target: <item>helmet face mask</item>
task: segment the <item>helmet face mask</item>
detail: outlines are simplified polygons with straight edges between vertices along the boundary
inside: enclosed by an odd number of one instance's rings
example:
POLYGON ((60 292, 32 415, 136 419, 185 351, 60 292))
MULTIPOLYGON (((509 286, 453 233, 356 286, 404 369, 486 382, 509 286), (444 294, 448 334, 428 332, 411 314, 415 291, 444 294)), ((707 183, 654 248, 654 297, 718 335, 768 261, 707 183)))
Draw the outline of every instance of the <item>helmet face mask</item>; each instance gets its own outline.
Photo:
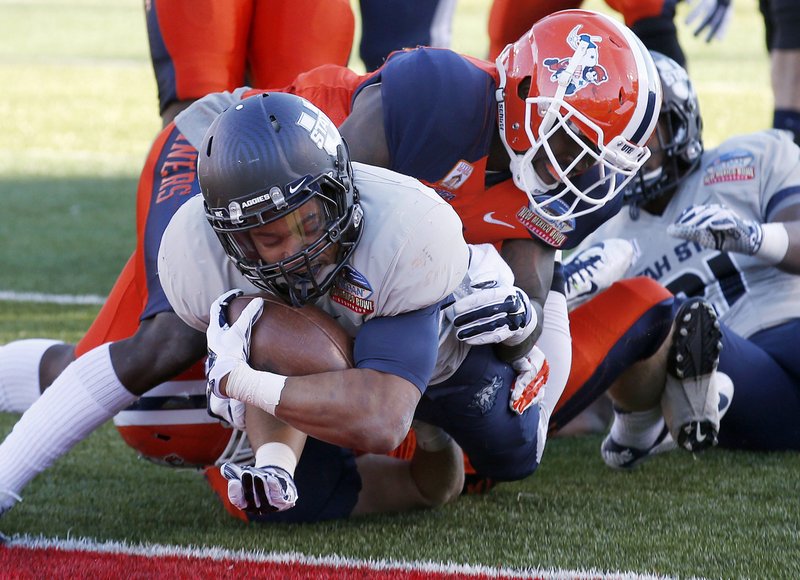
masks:
POLYGON ((363 217, 352 182, 352 170, 345 145, 331 121, 318 109, 303 99, 290 95, 268 93, 248 98, 220 115, 206 134, 199 167, 200 182, 206 205, 206 216, 228 255, 243 275, 256 286, 275 294, 294 307, 317 300, 328 291, 360 239, 363 217))
POLYGON ((672 192, 698 167, 704 150, 702 140, 702 122, 697 95, 685 69, 672 59, 653 50, 652 55, 658 69, 663 89, 663 104, 657 128, 650 142, 655 154, 653 162, 645 165, 625 193, 625 202, 634 207, 641 206, 672 192))
POLYGON ((517 42, 506 47, 496 61, 501 83, 498 90, 498 122, 501 139, 509 155, 512 174, 516 185, 528 195, 532 209, 554 221, 566 221, 597 210, 620 193, 650 155, 645 143, 654 129, 660 104, 660 87, 652 60, 641 43, 629 29, 607 17, 586 10, 569 10, 555 13, 539 21, 517 42), (566 135, 579 150, 565 153, 552 143, 560 135, 566 135), (555 183, 538 173, 536 160, 545 157, 555 183), (576 180, 591 165, 594 170, 576 180), (556 206, 561 208, 556 212, 550 210, 556 206))

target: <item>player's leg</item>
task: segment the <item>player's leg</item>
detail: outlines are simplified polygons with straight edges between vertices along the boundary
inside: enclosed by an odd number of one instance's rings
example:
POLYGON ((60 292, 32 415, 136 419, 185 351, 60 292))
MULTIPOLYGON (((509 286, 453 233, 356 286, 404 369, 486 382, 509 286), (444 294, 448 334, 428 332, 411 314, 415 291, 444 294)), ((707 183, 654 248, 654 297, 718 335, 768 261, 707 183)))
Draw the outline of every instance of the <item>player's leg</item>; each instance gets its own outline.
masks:
POLYGON ((165 127, 188 104, 208 93, 233 89, 244 84, 247 39, 253 0, 151 0, 146 3, 146 20, 151 56, 158 89, 160 112, 165 127))
POLYGON ((800 4, 792 0, 761 0, 760 7, 765 20, 768 49, 770 53, 772 86, 774 97, 774 108, 773 127, 791 131, 795 136, 795 141, 800 143, 800 71, 800 4))
POLYGON ((614 420, 609 434, 601 445, 601 454, 608 465, 615 468, 630 469, 652 456, 675 448, 677 440, 681 447, 691 451, 700 451, 717 444, 721 417, 725 413, 730 396, 720 395, 731 386, 727 378, 715 372, 722 346, 722 330, 712 306, 702 299, 694 298, 681 303, 677 309, 669 338, 653 356, 633 366, 616 381, 609 391, 614 404, 614 420))
POLYGON ((581 7, 582 0, 494 0, 491 6, 488 23, 489 45, 489 59, 494 61, 507 44, 515 42, 532 27, 535 22, 548 15, 561 10, 581 7))
POLYGON ((654 50, 672 58, 682 66, 686 68, 686 58, 678 39, 677 27, 674 20, 677 0, 606 0, 608 5, 622 14, 625 22, 642 41, 649 50, 654 50))
POLYGON ((720 432, 720 446, 726 448, 767 451, 778 450, 800 450, 800 424, 797 419, 800 415, 800 360, 797 356, 796 340, 800 332, 800 320, 793 321, 759 332, 748 339, 744 339, 723 326, 723 347, 718 370, 731 377, 735 391, 727 414, 723 417, 720 432))
POLYGON ((671 328, 673 317, 673 296, 652 279, 641 277, 618 282, 571 312, 569 316, 572 339, 572 364, 567 385, 550 420, 551 431, 560 429, 609 389, 613 382, 638 363, 649 359, 661 349, 666 348, 665 342, 671 328))
POLYGON ((362 32, 359 54, 369 72, 380 67, 391 52, 405 48, 413 48, 417 46, 449 46, 449 32, 455 4, 452 0, 419 0, 415 2, 407 2, 403 0, 360 0, 362 32))
POLYGON ((77 358, 67 366, 40 398, 29 408, 0 447, 0 490, 6 490, 6 503, 0 503, 0 511, 8 509, 27 483, 99 426, 136 400, 138 396, 161 381, 189 368, 205 355, 205 335, 183 324, 171 310, 158 281, 156 259, 158 245, 169 218, 190 195, 184 188, 189 175, 194 183, 196 153, 186 149, 184 138, 171 126, 159 135, 150 153, 139 182, 139 243, 133 261, 133 280, 114 287, 121 291, 114 298, 128 298, 130 303, 114 300, 115 305, 101 312, 102 316, 76 348, 77 358), (147 298, 143 313, 142 294, 147 298), (141 324, 136 320, 141 313, 141 324))
POLYGON ((255 2, 252 24, 248 34, 247 60, 248 66, 248 85, 260 88, 286 86, 300 74, 321 65, 328 64, 347 65, 354 40, 355 20, 349 0, 281 0, 273 2, 255 2))

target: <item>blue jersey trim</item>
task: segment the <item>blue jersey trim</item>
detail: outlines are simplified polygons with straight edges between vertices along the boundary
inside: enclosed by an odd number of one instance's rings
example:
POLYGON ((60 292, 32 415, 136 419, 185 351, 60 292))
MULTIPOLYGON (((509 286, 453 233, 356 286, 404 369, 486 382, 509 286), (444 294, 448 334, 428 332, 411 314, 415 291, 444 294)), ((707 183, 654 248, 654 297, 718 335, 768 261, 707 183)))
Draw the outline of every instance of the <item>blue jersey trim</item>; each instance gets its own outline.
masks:
POLYGON ((765 219, 770 220, 771 216, 779 209, 778 206, 782 206, 780 209, 796 203, 800 203, 800 197, 790 203, 783 204, 788 199, 799 194, 800 194, 800 186, 792 186, 781 190, 772 196, 767 205, 765 219))

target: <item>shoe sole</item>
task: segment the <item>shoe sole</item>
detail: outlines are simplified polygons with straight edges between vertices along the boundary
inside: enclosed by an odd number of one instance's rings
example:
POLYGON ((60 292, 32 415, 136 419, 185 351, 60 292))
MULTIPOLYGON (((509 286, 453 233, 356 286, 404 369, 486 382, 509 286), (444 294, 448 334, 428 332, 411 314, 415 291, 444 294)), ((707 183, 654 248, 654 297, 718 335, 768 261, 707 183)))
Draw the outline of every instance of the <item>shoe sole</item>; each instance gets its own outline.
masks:
MULTIPOLYGON (((692 383, 699 385, 709 380, 712 373, 716 370, 722 348, 722 332, 718 318, 712 306, 702 298, 693 298, 686 301, 679 309, 676 315, 676 327, 668 357, 667 371, 685 384, 692 383)), ((715 446, 717 442, 717 431, 711 421, 692 421, 680 428, 678 435, 678 445, 690 451, 696 452, 715 446)))

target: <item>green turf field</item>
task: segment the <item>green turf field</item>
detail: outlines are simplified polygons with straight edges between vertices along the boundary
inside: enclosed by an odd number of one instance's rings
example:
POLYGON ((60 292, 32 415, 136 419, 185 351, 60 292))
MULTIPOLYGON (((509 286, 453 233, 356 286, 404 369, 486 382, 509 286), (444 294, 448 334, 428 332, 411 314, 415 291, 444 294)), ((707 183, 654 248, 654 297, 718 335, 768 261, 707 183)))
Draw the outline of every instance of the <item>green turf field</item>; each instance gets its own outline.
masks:
MULTIPOLYGON (((600 437, 550 441, 541 469, 528 481, 500 486, 488 495, 469 497, 438 511, 314 525, 249 527, 227 517, 197 473, 157 467, 138 459, 108 424, 29 485, 24 502, 0 521, 2 533, 76 537, 299 552, 311 555, 338 554, 349 557, 428 560, 519 567, 616 570, 680 576, 774 578, 800 578, 800 456, 792 454, 757 455, 716 450, 696 458, 682 452, 659 458, 631 474, 607 470, 599 456, 600 437)), ((105 295, 134 246, 135 189, 139 168, 160 125, 140 0, 0 0, 0 196, 5 210, 0 225, 0 292, 105 295)), ((709 46, 682 34, 704 114, 706 143, 712 146, 729 135, 769 127, 772 103, 768 64, 756 0, 735 0, 736 14, 727 39, 709 46)), ((91 322, 98 306, 66 306, 0 300, 0 344, 22 337, 47 336, 76 341, 91 322)), ((485 20, 490 0, 459 0, 453 48, 481 57, 486 49, 485 20)), ((0 413, 0 436, 10 430, 17 416, 0 413)), ((596 0, 586 6, 606 9, 596 0)))

